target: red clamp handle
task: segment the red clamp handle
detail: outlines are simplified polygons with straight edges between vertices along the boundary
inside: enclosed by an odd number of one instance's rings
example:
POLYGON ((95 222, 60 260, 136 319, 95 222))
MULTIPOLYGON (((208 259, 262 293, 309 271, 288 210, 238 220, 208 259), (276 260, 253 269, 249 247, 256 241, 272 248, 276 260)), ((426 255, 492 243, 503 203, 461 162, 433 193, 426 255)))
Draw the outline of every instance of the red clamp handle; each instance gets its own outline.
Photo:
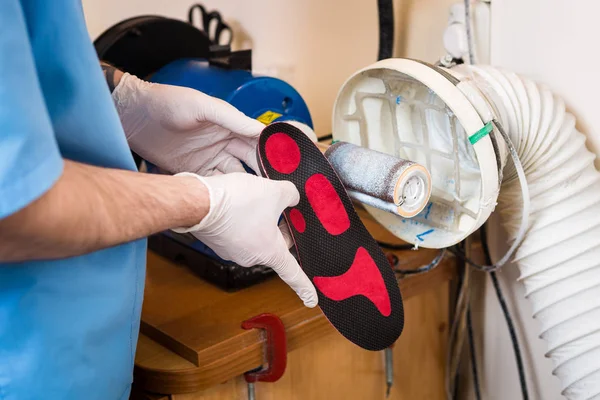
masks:
POLYGON ((258 381, 267 382, 274 382, 280 379, 285 372, 287 361, 287 349, 285 328, 280 318, 273 314, 261 314, 242 322, 242 328, 247 330, 252 329, 264 329, 266 334, 266 343, 265 350, 268 366, 258 371, 245 372, 244 376, 247 383, 253 383, 258 381))

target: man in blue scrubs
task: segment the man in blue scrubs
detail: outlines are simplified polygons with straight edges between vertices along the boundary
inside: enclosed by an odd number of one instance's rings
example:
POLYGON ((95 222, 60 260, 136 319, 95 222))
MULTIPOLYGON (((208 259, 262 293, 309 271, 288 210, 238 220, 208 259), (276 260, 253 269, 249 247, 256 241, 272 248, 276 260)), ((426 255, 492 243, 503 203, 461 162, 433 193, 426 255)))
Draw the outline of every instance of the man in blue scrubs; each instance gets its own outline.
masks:
POLYGON ((194 233, 221 256, 245 266, 260 264, 269 265, 296 291, 308 307, 316 305, 316 291, 289 252, 276 221, 283 209, 298 202, 298 192, 290 182, 276 182, 242 173, 240 159, 254 165, 254 150, 261 125, 223 102, 191 89, 149 84, 104 65, 104 75, 88 35, 79 0, 1 0, 0 5, 0 400, 51 399, 126 399, 129 395, 145 277, 146 236, 163 230, 177 228, 194 233), (136 172, 129 147, 175 175, 152 175, 136 172))

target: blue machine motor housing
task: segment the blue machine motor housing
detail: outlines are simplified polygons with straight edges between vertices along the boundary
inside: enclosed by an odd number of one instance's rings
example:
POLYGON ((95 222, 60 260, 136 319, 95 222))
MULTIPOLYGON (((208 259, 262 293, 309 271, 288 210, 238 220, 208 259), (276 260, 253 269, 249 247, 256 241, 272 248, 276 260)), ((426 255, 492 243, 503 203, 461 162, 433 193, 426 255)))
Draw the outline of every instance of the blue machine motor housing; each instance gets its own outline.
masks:
POLYGON ((292 120, 302 122, 312 128, 312 120, 306 103, 297 91, 289 84, 279 79, 265 76, 258 76, 249 71, 236 69, 227 69, 212 65, 207 60, 199 59, 182 59, 171 62, 152 75, 151 80, 153 82, 187 87, 195 89, 228 102, 248 116, 257 119, 266 124, 276 121, 287 121, 292 120))

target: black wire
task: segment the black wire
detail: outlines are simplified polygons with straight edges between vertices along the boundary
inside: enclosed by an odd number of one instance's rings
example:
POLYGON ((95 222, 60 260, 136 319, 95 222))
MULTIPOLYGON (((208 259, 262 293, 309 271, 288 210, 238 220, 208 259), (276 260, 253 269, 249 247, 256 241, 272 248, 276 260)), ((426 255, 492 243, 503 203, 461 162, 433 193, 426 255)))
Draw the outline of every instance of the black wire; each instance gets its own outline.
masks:
POLYGON ((395 250, 409 250, 413 248, 414 246, 410 244, 394 244, 386 242, 381 241, 377 241, 378 245, 382 248, 384 249, 395 250))
POLYGON ((393 57, 394 37, 394 13, 393 0, 377 0, 379 21, 379 41, 378 60, 387 59, 393 57))
POLYGON ((400 269, 395 267, 398 265, 399 260, 397 256, 393 254, 389 254, 387 255, 393 257, 392 267, 395 273, 402 275, 413 275, 422 274, 430 271, 434 269, 439 266, 444 257, 445 253, 445 249, 442 249, 434 259, 428 264, 415 269, 400 269))
POLYGON ((471 4, 471 0, 464 0, 465 19, 466 37, 467 35, 468 54, 469 62, 471 65, 475 64, 474 46, 472 34, 472 16, 471 18, 472 11, 471 4))
POLYGON ((490 276, 492 281, 508 327, 517 364, 518 372, 523 400, 528 400, 529 398, 524 366, 521 352, 513 321, 505 301, 497 276, 495 272, 490 272, 490 276))
POLYGON ((333 137, 332 133, 325 135, 318 138, 318 140, 319 142, 329 140, 333 138, 333 137))
POLYGON ((460 370, 461 366, 461 360, 459 360, 458 363, 457 368, 457 372, 454 378, 454 386, 453 399, 458 399, 460 381, 459 376, 460 376, 458 372, 460 370))
POLYGON ((479 380, 478 369, 476 359, 476 354, 475 350, 474 337, 472 324, 471 309, 469 304, 467 311, 467 316, 466 314, 467 322, 467 327, 469 347, 470 351, 471 363, 475 396, 476 400, 481 400, 480 385, 479 380))
POLYGON ((495 271, 501 267, 494 265, 481 265, 468 258, 463 250, 462 251, 458 245, 447 248, 449 251, 463 261, 467 263, 477 270, 484 272, 490 272, 495 271))
POLYGON ((476 268, 478 265, 468 258, 464 252, 459 246, 460 245, 454 245, 456 246, 448 247, 447 250, 456 256, 462 261, 476 268))
MULTIPOLYGON (((513 321, 495 271, 488 271, 490 276, 509 331, 510 336, 517 365, 519 378, 523 400, 529 400, 527 384, 521 350, 513 321)), ((479 377, 477 369, 475 349, 474 346, 471 313, 470 307, 467 310, 467 326, 469 341, 475 395, 477 400, 481 400, 479 377)), ((398 262, 398 258, 393 254, 394 260, 393 264, 395 272, 403 275, 420 274, 430 271, 439 265, 444 255, 443 249, 430 264, 411 270, 407 270, 395 268, 398 262)), ((488 246, 485 225, 481 229, 481 240, 485 261, 488 265, 492 264, 488 246)), ((477 265, 470 260, 464 253, 460 245, 447 249, 462 260, 472 265, 477 265)), ((397 246, 402 249, 405 246, 411 247, 411 245, 394 245, 383 242, 378 242, 382 248, 387 246, 385 245, 397 246)), ((458 383, 456 375, 455 380, 455 392, 457 389, 458 383)))
MULTIPOLYGON (((517 365, 520 384, 523 400, 528 400, 529 396, 528 391, 524 365, 521 351, 518 339, 512 318, 504 297, 497 275, 495 271, 491 271, 490 276, 500 305, 506 321, 510 336, 517 365)), ((491 264, 491 258, 487 241, 487 237, 485 223, 481 229, 481 242, 486 264, 491 264)))
MULTIPOLYGON (((465 274, 465 268, 459 268, 456 285, 456 294, 452 300, 452 309, 454 311, 450 318, 451 322, 451 333, 454 329, 455 323, 457 318, 460 318, 460 316, 456 314, 458 302, 463 289, 465 274)), ((462 361, 463 360, 459 357, 458 363, 453 377, 449 378, 453 380, 454 385, 454 389, 451 395, 451 399, 457 399, 459 393, 460 379, 459 379, 462 361)), ((462 242, 457 245, 457 247, 464 246, 464 242, 462 242)), ((458 340, 458 335, 454 335, 454 341, 458 340)), ((449 347, 454 345, 454 342, 448 344, 449 347)))

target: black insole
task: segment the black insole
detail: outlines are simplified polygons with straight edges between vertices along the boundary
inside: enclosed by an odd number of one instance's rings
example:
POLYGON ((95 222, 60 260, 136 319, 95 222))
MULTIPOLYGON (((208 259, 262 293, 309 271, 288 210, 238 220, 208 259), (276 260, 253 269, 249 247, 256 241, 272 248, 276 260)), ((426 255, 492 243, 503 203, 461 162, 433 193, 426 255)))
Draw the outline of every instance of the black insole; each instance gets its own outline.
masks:
POLYGON ((295 184, 300 194, 300 201, 298 205, 284 211, 296 246, 300 265, 317 288, 320 306, 324 314, 336 329, 349 340, 361 347, 370 350, 382 350, 393 344, 402 332, 404 319, 402 299, 395 275, 387 259, 354 210, 353 205, 335 171, 314 143, 298 129, 286 123, 274 123, 265 128, 260 136, 258 148, 258 163, 264 176, 274 180, 288 180, 295 184), (343 278, 331 279, 344 274, 343 278))

